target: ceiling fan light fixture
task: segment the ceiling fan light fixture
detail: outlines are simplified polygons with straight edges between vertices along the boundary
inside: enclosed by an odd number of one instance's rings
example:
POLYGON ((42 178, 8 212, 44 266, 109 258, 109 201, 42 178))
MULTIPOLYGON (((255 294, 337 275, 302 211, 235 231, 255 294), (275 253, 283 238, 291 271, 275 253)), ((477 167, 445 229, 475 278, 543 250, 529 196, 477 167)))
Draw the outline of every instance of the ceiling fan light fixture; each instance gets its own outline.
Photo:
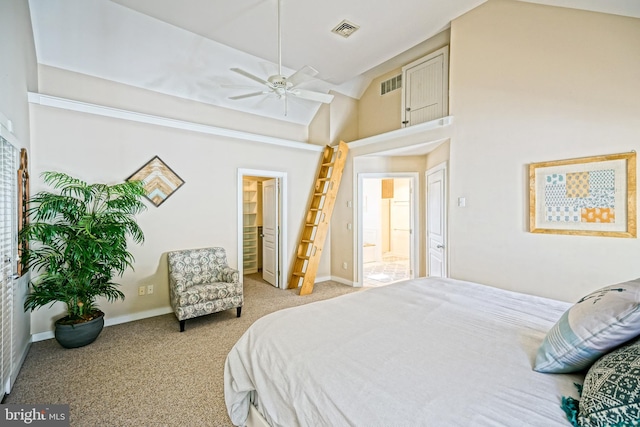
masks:
POLYGON ((345 19, 334 28, 333 28, 332 32, 342 36, 342 37, 347 38, 360 28, 360 26, 349 21, 345 19))
POLYGON ((286 77, 281 75, 273 75, 267 78, 268 81, 273 87, 278 88, 287 89, 292 87, 293 83, 288 81, 286 77))

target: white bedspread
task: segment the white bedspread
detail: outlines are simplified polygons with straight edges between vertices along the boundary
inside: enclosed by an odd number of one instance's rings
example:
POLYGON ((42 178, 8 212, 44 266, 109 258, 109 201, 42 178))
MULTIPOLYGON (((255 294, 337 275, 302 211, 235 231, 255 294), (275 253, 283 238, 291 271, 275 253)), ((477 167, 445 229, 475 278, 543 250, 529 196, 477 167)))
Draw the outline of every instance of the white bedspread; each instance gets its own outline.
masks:
POLYGON ((560 406, 562 394, 577 397, 573 383, 582 383, 582 375, 544 374, 531 370, 536 352, 546 332, 571 304, 455 280, 434 278, 411 280, 280 311, 261 318, 247 330, 228 355, 225 366, 225 397, 229 415, 235 425, 244 425, 252 400, 272 426, 364 426, 510 426, 570 426, 560 406))

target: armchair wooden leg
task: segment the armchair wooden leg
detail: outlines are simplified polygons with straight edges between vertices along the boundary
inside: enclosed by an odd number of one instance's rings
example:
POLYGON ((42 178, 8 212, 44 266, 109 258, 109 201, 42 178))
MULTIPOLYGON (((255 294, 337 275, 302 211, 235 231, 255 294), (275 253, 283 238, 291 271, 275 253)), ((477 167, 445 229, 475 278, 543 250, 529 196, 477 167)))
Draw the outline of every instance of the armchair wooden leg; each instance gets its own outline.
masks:
POLYGON ((237 307, 237 316, 238 318, 242 316, 241 315, 242 307, 237 307))
POLYGON ((180 332, 184 332, 185 328, 185 326, 186 320, 180 320, 180 332))

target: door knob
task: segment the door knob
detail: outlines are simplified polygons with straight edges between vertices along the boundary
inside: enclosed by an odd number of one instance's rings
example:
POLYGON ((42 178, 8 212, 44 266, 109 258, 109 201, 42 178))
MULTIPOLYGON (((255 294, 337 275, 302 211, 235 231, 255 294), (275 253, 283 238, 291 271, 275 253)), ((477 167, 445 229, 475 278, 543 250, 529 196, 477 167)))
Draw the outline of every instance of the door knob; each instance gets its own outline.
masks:
POLYGON ((444 245, 437 245, 436 248, 441 249, 445 248, 444 247, 444 245))

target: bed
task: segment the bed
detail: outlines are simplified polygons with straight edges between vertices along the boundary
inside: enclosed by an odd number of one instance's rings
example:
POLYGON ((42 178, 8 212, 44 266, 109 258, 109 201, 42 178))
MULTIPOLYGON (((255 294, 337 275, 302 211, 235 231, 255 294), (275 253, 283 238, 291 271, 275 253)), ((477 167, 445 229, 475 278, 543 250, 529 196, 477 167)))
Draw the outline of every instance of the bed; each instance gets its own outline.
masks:
POLYGON ((237 342, 227 357, 224 376, 226 406, 233 424, 239 426, 258 422, 273 426, 536 426, 545 427, 570 425, 561 407, 562 396, 576 395, 575 383, 583 383, 584 374, 548 374, 532 370, 537 351, 546 333, 572 304, 451 279, 421 278, 365 290, 328 300, 275 312, 256 321, 237 342))

